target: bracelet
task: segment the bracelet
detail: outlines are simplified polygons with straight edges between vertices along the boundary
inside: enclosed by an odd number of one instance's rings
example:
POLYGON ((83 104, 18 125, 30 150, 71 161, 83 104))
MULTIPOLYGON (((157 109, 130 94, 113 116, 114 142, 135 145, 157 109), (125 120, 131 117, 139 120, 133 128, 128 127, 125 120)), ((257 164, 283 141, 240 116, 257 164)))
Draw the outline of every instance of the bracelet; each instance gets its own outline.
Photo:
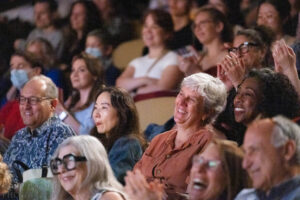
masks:
POLYGON ((66 111, 62 111, 58 116, 61 121, 63 121, 68 117, 68 113, 66 111))

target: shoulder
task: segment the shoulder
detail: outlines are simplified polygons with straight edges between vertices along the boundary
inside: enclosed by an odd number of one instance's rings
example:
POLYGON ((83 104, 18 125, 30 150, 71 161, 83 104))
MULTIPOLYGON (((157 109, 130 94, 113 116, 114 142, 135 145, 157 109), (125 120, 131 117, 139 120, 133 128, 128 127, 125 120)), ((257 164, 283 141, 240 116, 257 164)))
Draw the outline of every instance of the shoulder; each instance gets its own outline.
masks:
POLYGON ((109 192, 106 192, 102 195, 101 200, 124 200, 124 199, 119 193, 111 191, 107 191, 109 192))
POLYGON ((53 133, 53 135, 67 135, 72 136, 70 135, 75 135, 75 133, 71 127, 63 122, 57 117, 55 115, 51 121, 47 127, 46 126, 46 131, 52 131, 53 133))
POLYGON ((115 141, 111 150, 112 150, 117 148, 118 149, 134 149, 136 148, 141 149, 141 145, 138 139, 133 137, 126 136, 122 136, 124 137, 121 137, 115 141))
POLYGON ((249 199, 254 200, 258 200, 258 198, 256 194, 256 190, 253 188, 247 188, 249 189, 245 189, 241 190, 235 198, 235 200, 249 200, 247 199, 251 200, 249 199))
POLYGON ((140 63, 143 62, 144 62, 149 59, 148 58, 147 56, 141 56, 143 57, 138 57, 134 59, 130 62, 128 66, 135 66, 140 63))

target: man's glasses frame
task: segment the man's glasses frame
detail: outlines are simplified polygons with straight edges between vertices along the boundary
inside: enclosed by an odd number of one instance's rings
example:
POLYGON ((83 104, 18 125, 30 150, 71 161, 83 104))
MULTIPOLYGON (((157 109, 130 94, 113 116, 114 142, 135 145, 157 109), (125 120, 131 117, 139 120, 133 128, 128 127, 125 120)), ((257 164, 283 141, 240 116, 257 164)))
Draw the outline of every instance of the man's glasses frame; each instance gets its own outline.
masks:
POLYGON ((31 105, 35 105, 40 102, 44 100, 49 100, 54 98, 46 97, 41 97, 31 96, 29 97, 19 96, 17 99, 20 105, 26 105, 24 104, 29 103, 31 105))
POLYGON ((51 159, 50 163, 50 167, 53 175, 57 175, 61 173, 60 171, 59 173, 59 166, 62 165, 63 165, 66 170, 69 171, 76 169, 76 162, 83 162, 87 161, 86 157, 82 156, 76 156, 72 154, 68 154, 62 157, 64 158, 61 159, 57 157, 53 159, 51 159))

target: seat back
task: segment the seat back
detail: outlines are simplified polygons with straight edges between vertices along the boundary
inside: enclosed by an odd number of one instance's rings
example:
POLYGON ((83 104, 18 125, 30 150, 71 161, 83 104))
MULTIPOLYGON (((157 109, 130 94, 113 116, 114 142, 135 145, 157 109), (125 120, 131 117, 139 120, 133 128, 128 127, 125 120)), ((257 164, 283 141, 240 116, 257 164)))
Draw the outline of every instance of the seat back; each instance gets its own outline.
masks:
POLYGON ((135 103, 139 117, 141 130, 144 131, 146 128, 150 123, 163 124, 169 119, 173 116, 176 96, 166 96, 164 97, 159 97, 142 100, 139 101, 135 103))
POLYGON ((123 70, 126 68, 130 61, 134 59, 135 58, 142 56, 142 51, 144 47, 144 44, 142 39, 137 39, 133 40, 121 43, 114 51, 112 55, 112 59, 114 64, 118 69, 123 70))

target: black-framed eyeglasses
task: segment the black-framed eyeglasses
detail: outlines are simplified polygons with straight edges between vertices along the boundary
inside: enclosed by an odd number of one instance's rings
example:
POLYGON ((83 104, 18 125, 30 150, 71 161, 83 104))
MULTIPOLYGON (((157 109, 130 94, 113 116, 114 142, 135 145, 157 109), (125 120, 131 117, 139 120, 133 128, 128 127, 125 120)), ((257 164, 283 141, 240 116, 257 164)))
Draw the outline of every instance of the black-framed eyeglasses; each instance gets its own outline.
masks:
POLYGON ((30 104, 31 105, 35 105, 40 102, 44 100, 47 100, 52 99, 54 98, 46 97, 39 97, 33 96, 27 97, 21 96, 17 98, 18 101, 20 105, 25 105, 26 103, 26 102, 30 104))
POLYGON ((241 44, 236 48, 237 47, 230 48, 228 49, 228 53, 232 52, 236 54, 245 54, 249 52, 249 48, 252 46, 259 46, 258 44, 250 42, 245 42, 241 44))
POLYGON ((68 154, 62 157, 64 158, 61 159, 57 157, 51 160, 50 163, 50 167, 53 175, 57 175, 61 173, 61 165, 64 165, 64 168, 68 171, 70 171, 76 169, 76 162, 83 162, 87 161, 86 157, 82 156, 76 156, 72 154, 68 154))
POLYGON ((193 165, 194 165, 198 166, 203 165, 208 169, 214 169, 221 164, 221 161, 219 160, 207 160, 202 157, 203 156, 197 156, 197 155, 193 157, 193 165))

